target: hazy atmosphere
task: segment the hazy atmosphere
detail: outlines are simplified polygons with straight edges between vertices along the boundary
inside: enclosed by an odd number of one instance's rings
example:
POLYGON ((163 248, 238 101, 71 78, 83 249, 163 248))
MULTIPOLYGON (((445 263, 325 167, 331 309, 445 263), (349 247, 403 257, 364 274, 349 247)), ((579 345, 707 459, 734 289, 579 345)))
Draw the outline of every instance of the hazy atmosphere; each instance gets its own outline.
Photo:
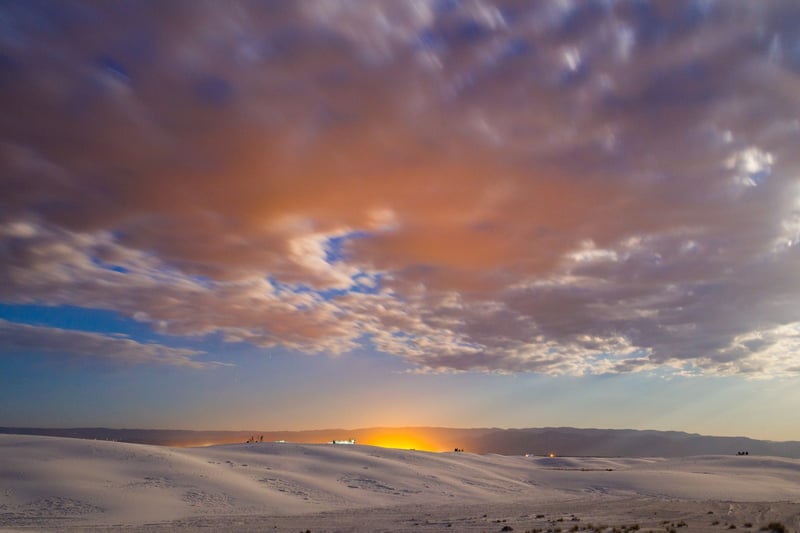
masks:
POLYGON ((203 429, 310 429, 384 426, 513 427, 563 426, 673 430, 800 441, 800 148, 800 3, 793 1, 425 1, 56 2, 25 0, 0 4, 0 426, 88 426, 203 429))

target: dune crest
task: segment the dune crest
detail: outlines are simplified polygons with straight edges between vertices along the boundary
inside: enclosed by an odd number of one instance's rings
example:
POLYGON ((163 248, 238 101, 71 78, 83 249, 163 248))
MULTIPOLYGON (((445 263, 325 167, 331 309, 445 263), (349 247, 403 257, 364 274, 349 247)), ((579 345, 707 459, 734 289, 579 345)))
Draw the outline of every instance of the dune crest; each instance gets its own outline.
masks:
POLYGON ((381 510, 396 518, 402 509, 452 509, 461 506, 501 506, 516 505, 564 507, 616 502, 635 498, 654 506, 657 502, 785 502, 796 507, 800 501, 800 460, 768 457, 704 456, 675 459, 651 458, 560 458, 438 453, 370 447, 279 443, 236 444, 201 448, 178 448, 49 437, 0 435, 0 527, 33 527, 58 528, 103 525, 140 525, 178 521, 213 521, 235 516, 301 517, 352 510, 381 510))

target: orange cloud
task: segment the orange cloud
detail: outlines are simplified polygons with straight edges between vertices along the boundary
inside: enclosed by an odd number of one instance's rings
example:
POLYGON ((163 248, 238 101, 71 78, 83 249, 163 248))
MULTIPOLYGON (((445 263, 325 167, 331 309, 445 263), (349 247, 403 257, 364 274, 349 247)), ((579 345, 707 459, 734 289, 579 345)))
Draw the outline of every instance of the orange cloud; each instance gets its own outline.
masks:
POLYGON ((664 368, 685 371, 786 373, 773 351, 796 324, 798 247, 797 123, 796 61, 785 45, 794 30, 784 6, 710 5, 706 11, 623 3, 599 7, 535 5, 487 13, 466 2, 446 12, 379 2, 369 13, 304 5, 150 9, 139 5, 126 16, 109 5, 86 8, 102 30, 87 32, 82 16, 56 33, 41 30, 62 22, 25 7, 8 8, 18 34, 17 44, 3 41, 0 88, 8 109, 0 123, 0 251, 0 299, 110 309, 180 336, 220 332, 227 340, 334 354, 369 345, 404 358, 417 370, 534 372, 581 374, 664 368), (396 24, 386 33, 382 20, 390 11, 396 24))

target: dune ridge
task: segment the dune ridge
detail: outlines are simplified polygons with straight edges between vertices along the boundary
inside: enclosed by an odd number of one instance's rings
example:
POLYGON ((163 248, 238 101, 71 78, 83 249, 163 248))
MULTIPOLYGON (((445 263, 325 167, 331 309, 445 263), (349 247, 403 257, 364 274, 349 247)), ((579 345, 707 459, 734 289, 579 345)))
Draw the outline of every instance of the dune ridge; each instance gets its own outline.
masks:
POLYGON ((422 452, 374 447, 280 443, 235 444, 200 448, 177 448, 53 437, 0 435, 0 528, 39 527, 54 529, 127 525, 146 528, 236 527, 231 518, 235 516, 245 530, 258 516, 293 524, 302 520, 320 525, 361 515, 400 521, 427 509, 428 515, 449 514, 455 509, 490 508, 512 506, 571 508, 589 505, 599 509, 633 499, 642 502, 734 502, 752 506, 760 502, 783 502, 785 516, 800 516, 800 460, 757 456, 703 456, 673 459, 657 458, 611 458, 535 457, 422 452))

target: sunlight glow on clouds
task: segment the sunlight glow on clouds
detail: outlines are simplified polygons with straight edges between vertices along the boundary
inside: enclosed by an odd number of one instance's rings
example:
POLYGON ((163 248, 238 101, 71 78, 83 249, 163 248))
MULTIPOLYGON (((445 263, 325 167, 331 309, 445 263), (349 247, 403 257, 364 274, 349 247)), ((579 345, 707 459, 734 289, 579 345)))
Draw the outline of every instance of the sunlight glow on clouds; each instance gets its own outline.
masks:
MULTIPOLYGON (((136 4, 5 4, 0 35, 0 300, 14 304, 65 305, 116 311, 164 333, 188 337, 217 333, 229 341, 315 353, 340 354, 365 346, 402 357, 415 372, 532 372, 575 375, 646 371, 758 376, 796 375, 800 257, 797 202, 800 171, 800 13, 792 2, 410 2, 333 1, 136 4)), ((30 328, 78 353, 198 367, 194 352, 105 335, 2 322, 14 343, 34 346, 30 328)))

